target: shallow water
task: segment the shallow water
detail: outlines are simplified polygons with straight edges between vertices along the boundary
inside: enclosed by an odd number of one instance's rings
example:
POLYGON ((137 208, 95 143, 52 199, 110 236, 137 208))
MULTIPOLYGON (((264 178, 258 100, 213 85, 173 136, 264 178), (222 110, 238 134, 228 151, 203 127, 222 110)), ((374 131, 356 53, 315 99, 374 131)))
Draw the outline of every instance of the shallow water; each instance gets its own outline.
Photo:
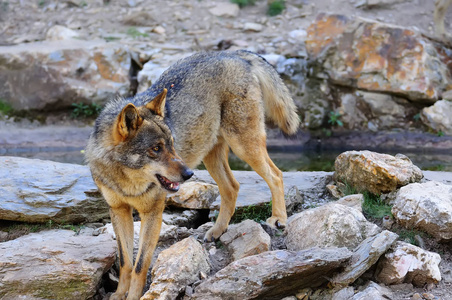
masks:
MULTIPOLYGON (((334 171, 334 160, 344 150, 332 151, 297 150, 299 151, 287 151, 283 152, 277 151, 270 151, 269 154, 274 163, 283 171, 334 171)), ((80 164, 86 164, 84 160, 84 153, 80 150, 56 151, 29 151, 23 150, 21 151, 4 153, 0 155, 16 156, 36 159, 49 160, 58 162, 80 164)), ((452 154, 440 153, 410 153, 404 152, 413 162, 417 166, 424 170, 445 171, 452 172, 452 154)), ((230 165, 233 170, 251 170, 250 166, 236 157, 235 155, 231 154, 229 159, 230 165)), ((397 154, 397 152, 384 152, 393 155, 397 154)), ((197 168, 203 169, 202 165, 197 168)))

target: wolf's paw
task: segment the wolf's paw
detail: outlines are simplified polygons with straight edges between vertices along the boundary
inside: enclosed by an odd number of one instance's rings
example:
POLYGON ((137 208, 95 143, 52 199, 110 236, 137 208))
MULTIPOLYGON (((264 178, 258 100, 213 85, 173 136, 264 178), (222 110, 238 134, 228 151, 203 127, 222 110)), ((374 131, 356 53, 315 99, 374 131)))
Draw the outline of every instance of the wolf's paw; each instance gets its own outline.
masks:
POLYGON ((275 216, 272 216, 266 220, 266 222, 270 227, 275 228, 285 228, 286 224, 286 220, 282 220, 282 218, 279 218, 275 216))
POLYGON ((125 294, 121 293, 120 294, 116 293, 115 293, 111 295, 109 299, 110 300, 125 300, 126 298, 125 294))
POLYGON ((213 242, 219 238, 224 232, 225 230, 221 228, 215 224, 212 228, 207 231, 204 237, 204 242, 213 242))

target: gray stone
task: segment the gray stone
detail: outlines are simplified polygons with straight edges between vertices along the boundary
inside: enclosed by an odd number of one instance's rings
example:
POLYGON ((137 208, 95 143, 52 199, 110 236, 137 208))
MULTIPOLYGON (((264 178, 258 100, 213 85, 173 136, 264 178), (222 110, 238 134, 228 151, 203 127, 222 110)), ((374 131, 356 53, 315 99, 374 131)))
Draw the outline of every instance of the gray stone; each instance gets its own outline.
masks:
POLYGON ((361 212, 362 212, 362 205, 364 202, 364 196, 361 194, 351 194, 353 195, 348 195, 341 198, 335 202, 335 203, 343 205, 354 208, 361 212))
POLYGON ((163 222, 168 225, 175 225, 179 227, 192 227, 195 222, 199 217, 200 213, 198 211, 194 210, 184 210, 181 212, 177 210, 176 211, 166 210, 165 210, 162 217, 163 217, 163 222))
POLYGON ((349 185, 353 187, 358 191, 367 191, 379 195, 383 193, 388 193, 410 183, 420 181, 423 176, 422 171, 416 166, 404 155, 397 155, 395 156, 368 151, 348 151, 341 154, 335 159, 335 172, 334 176, 335 180, 349 185))
POLYGON ((393 299, 393 295, 391 291, 387 288, 383 286, 377 284, 373 282, 370 282, 363 290, 357 293, 351 298, 349 299, 354 300, 370 300, 368 299, 377 300, 382 300, 393 299))
POLYGON ((200 279, 200 273, 208 274, 210 270, 209 256, 201 244, 194 237, 189 237, 173 245, 160 253, 152 269, 152 283, 149 289, 141 299, 160 299, 164 300, 169 299, 176 299, 185 288, 188 285, 192 284, 200 279))
POLYGON ((309 209, 294 215, 289 218, 285 232, 287 249, 294 251, 316 247, 346 247, 349 249, 353 249, 359 245, 362 241, 369 237, 376 235, 380 230, 377 225, 367 221, 361 212, 354 208, 335 203, 331 203, 317 208, 309 209))
POLYGON ((230 264, 202 283, 196 289, 191 299, 209 299, 213 300, 230 299, 250 299, 254 298, 267 299, 279 299, 294 294, 302 288, 310 287, 315 288, 325 283, 332 274, 343 266, 351 256, 351 252, 344 248, 325 249, 314 248, 306 250, 294 252, 279 250, 266 252, 256 255, 246 257, 230 264))
POLYGON ((0 219, 7 220, 40 223, 44 223, 50 220, 59 223, 70 223, 93 222, 109 217, 108 206, 100 194, 91 177, 89 169, 85 166, 22 158, 21 157, 0 157, 0 194, 2 198, 0 202, 0 219))
POLYGON ((116 258, 116 243, 108 234, 101 234, 97 236, 78 234, 70 230, 50 230, 37 233, 32 233, 7 242, 0 243, 0 299, 33 299, 70 300, 90 299, 95 293, 103 274, 112 266, 116 258))
POLYGON ((238 224, 229 225, 227 231, 220 237, 220 241, 225 244, 231 254, 234 261, 252 255, 258 254, 270 250, 271 244, 271 240, 269 234, 263 229, 261 225, 251 220, 246 220, 238 224))
POLYGON ((374 236, 366 239, 355 249, 353 255, 344 271, 333 277, 332 281, 333 285, 344 286, 350 285, 376 263, 380 257, 382 255, 390 248, 397 239, 398 235, 390 231, 386 230, 374 236))
POLYGON ((392 284, 411 283, 416 286, 422 287, 430 283, 438 283, 441 279, 441 273, 439 267, 441 260, 440 254, 424 250, 416 246, 403 242, 397 242, 391 251, 387 252, 378 264, 376 274, 376 279, 383 283, 388 285, 392 284))

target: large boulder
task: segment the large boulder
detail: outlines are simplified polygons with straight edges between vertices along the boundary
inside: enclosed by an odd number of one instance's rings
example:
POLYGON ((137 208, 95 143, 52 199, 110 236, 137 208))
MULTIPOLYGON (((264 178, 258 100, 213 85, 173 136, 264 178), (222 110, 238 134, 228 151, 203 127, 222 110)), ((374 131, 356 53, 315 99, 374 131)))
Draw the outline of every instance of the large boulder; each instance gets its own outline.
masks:
POLYGON ((413 101, 436 102, 451 81, 447 66, 441 59, 434 45, 428 40, 412 30, 365 19, 354 19, 341 15, 330 15, 321 13, 309 27, 307 31, 306 48, 310 59, 321 61, 323 69, 332 82, 339 84, 369 91, 390 93, 400 95, 413 101))
POLYGON ((377 267, 376 277, 379 281, 388 285, 392 284, 411 283, 418 287, 422 287, 427 284, 432 283, 437 283, 442 280, 439 266, 441 259, 439 254, 424 250, 416 246, 403 242, 396 242, 392 250, 386 253, 379 263, 377 267))
POLYGON ((333 273, 339 270, 350 258, 351 252, 344 248, 325 249, 314 248, 306 250, 295 252, 281 250, 269 251, 256 255, 246 257, 230 264, 200 284, 195 290, 192 299, 209 299, 213 300, 230 299, 280 299, 286 296, 293 294, 303 288, 309 287, 314 288, 326 283, 333 273))
POLYGON ((417 182, 421 180, 423 176, 422 171, 416 166, 405 156, 399 154, 395 156, 368 151, 348 151, 339 155, 335 161, 335 180, 349 185, 355 188, 359 191, 367 191, 379 195, 383 193, 388 193, 394 191, 398 188, 413 182, 417 182))
POLYGON ((0 244, 0 299, 38 299, 61 300, 73 300, 88 299, 94 296, 103 275, 113 264, 116 258, 116 243, 107 233, 94 236, 88 232, 78 234, 71 230, 50 230, 37 233, 32 233, 0 244))
POLYGON ((317 208, 309 209, 294 215, 289 218, 285 232, 287 249, 297 251, 314 247, 319 247, 323 248, 332 247, 346 247, 349 249, 353 249, 358 246, 361 242, 367 238, 375 235, 380 232, 378 226, 367 221, 362 213, 357 209, 339 204, 331 203, 317 208))
POLYGON ((426 232, 440 240, 448 241, 452 240, 452 186, 434 181, 430 181, 425 183, 413 183, 401 188, 396 195, 392 210, 395 220, 403 226, 410 229, 417 229, 426 232))
POLYGON ((10 104, 13 109, 20 110, 34 109, 39 110, 52 110, 71 107, 72 103, 101 103, 117 94, 126 95, 129 87, 128 73, 130 68, 130 58, 126 47, 118 43, 107 43, 102 40, 85 41, 74 39, 48 41, 0 47, 0 98, 10 104))
POLYGON ((85 166, 47 161, 5 156, 0 158, 0 198, 0 219, 6 220, 39 223, 44 223, 50 220, 57 223, 70 223, 92 222, 100 220, 109 216, 108 206, 98 190, 92 179, 89 169, 85 166))

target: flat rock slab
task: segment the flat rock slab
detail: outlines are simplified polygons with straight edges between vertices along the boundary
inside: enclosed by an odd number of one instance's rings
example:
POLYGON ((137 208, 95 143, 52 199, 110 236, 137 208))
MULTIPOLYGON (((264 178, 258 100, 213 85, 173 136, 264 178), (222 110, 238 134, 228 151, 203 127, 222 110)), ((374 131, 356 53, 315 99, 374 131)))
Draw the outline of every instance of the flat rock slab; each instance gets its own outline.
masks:
POLYGON ((303 288, 309 287, 314 288, 327 282, 332 275, 348 261, 352 253, 345 248, 332 248, 328 249, 312 248, 311 249, 295 252, 281 250, 264 252, 260 254, 246 257, 230 264, 202 283, 195 290, 192 299, 209 299, 213 300, 228 299, 279 299, 295 293, 303 288))
MULTIPOLYGON (((301 194, 303 194, 305 202, 311 200, 316 202, 316 204, 322 204, 328 200, 318 196, 324 194, 326 185, 331 181, 333 172, 284 172, 283 177, 285 193, 295 185, 301 194)), ((240 184, 240 188, 236 208, 254 205, 258 206, 267 203, 271 200, 271 193, 269 188, 265 181, 254 171, 233 171, 234 176, 240 184)), ((195 170, 194 180, 216 184, 210 176, 207 171, 201 170, 195 170)), ((210 206, 210 210, 218 210, 221 202, 220 195, 210 206)))
POLYGON ((28 234, 17 239, 0 243, 0 299, 34 299, 73 300, 88 299, 94 295, 102 276, 114 263, 116 256, 116 242, 107 234, 101 234, 97 236, 77 234, 70 230, 50 230, 37 233, 28 234))
POLYGON ((0 219, 6 220, 44 223, 50 220, 59 223, 69 223, 94 222, 109 216, 108 207, 98 190, 92 179, 89 169, 85 166, 14 157, 0 157, 0 219))

